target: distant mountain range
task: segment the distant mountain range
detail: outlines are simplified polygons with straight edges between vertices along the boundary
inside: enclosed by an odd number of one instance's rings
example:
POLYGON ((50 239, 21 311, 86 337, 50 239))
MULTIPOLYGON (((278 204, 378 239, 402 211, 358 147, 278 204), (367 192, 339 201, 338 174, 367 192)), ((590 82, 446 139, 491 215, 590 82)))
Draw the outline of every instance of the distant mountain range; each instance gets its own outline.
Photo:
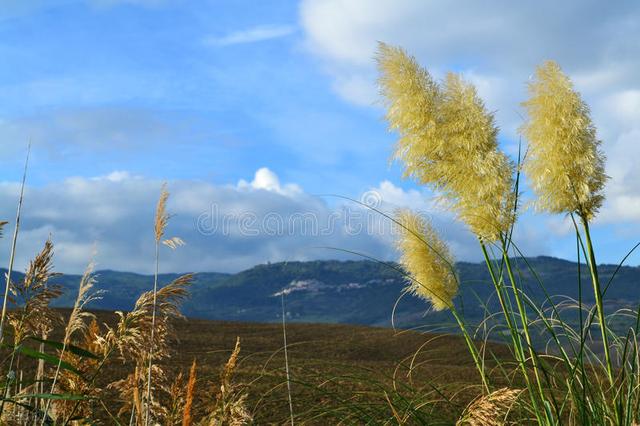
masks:
MULTIPOLYGON (((405 283, 401 273, 386 265, 370 261, 311 261, 263 264, 236 274, 212 273, 196 273, 191 291, 192 295, 182 308, 185 315, 207 319, 264 322, 280 321, 281 315, 281 295, 285 294, 286 314, 290 322, 322 322, 390 326, 392 314, 396 325, 402 327, 433 325, 450 320, 448 312, 431 312, 427 303, 408 294, 398 301, 405 283)), ((101 300, 93 303, 92 308, 112 310, 130 310, 141 293, 152 288, 153 276, 104 270, 97 272, 97 288, 105 291, 101 300)), ((470 322, 478 321, 484 317, 483 303, 488 302, 489 309, 495 309, 493 290, 484 264, 462 262, 457 264, 462 286, 457 304, 470 322)), ((526 258, 550 294, 578 298, 577 263, 550 257, 526 258)), ((636 308, 640 300, 640 267, 625 267, 619 270, 612 284, 607 290, 606 299, 609 309, 630 306, 636 308)), ((544 292, 523 259, 515 259, 519 277, 534 300, 543 301, 544 292)), ((79 275, 64 275, 53 280, 64 287, 66 293, 56 302, 56 306, 72 306, 80 279, 79 275)), ((593 303, 593 295, 586 266, 581 264, 584 303, 593 303)), ((600 265, 601 278, 605 284, 616 269, 616 265, 600 265)), ((180 274, 162 274, 159 282, 164 285, 180 274)), ((21 278, 23 274, 14 274, 14 281, 21 278)))

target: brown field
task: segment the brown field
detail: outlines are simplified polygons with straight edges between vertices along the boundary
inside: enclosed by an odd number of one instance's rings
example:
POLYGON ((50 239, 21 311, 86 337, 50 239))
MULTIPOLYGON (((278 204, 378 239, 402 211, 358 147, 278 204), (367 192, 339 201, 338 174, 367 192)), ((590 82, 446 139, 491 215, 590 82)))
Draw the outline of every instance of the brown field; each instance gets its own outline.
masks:
MULTIPOLYGON (((390 329, 343 325, 311 324, 287 324, 288 347, 294 415, 298 424, 372 423, 393 419, 392 404, 397 412, 417 410, 421 420, 448 423, 454 421, 470 400, 479 393, 477 374, 461 338, 454 336, 423 334, 416 332, 395 332, 390 329), (439 401, 424 408, 419 408, 420 403, 439 401)), ((168 365, 173 372, 183 371, 186 375, 193 360, 198 362, 198 379, 196 392, 201 398, 198 404, 205 405, 209 395, 213 400, 220 371, 232 351, 237 337, 241 340, 241 359, 234 381, 247 384, 249 407, 256 424, 284 424, 289 419, 282 331, 282 324, 239 323, 190 319, 175 323, 179 340, 174 343, 175 351, 168 365)), ((100 379, 105 384, 126 374, 126 366, 113 362, 100 379)), ((490 349, 499 356, 506 357, 506 348, 493 344, 490 349)), ((99 321, 111 322, 115 316, 111 313, 99 312, 99 321)), ((120 404, 115 398, 107 404, 115 411, 120 404)))
MULTIPOLYGON (((287 334, 294 419, 296 424, 398 424, 401 417, 403 424, 453 424, 469 402, 480 393, 478 376, 462 337, 360 326, 323 324, 287 324, 287 334)), ((281 324, 246 323, 185 319, 174 322, 177 338, 172 344, 172 354, 162 364, 171 379, 181 372, 187 377, 193 360, 197 361, 197 379, 195 393, 194 418, 198 419, 214 399, 219 387, 221 371, 239 336, 241 344, 240 360, 232 382, 242 385, 247 397, 247 407, 253 416, 254 424, 286 424, 290 422, 281 324)), ((106 388, 108 384, 129 374, 132 367, 114 358, 98 376, 97 385, 105 391, 102 404, 94 403, 93 419, 105 424, 114 424, 104 407, 123 424, 129 424, 128 414, 117 415, 122 403, 117 393, 106 388)), ((489 366, 493 365, 491 352, 504 361, 508 356, 508 348, 497 344, 490 344, 485 355, 489 366)), ((96 315, 99 323, 114 324, 116 317, 113 312, 98 311, 96 315)), ((19 368, 26 372, 35 369, 34 361, 23 358, 19 368)), ((55 334, 49 339, 58 340, 62 337, 55 334)), ((64 316, 68 316, 70 310, 64 310, 64 316)))

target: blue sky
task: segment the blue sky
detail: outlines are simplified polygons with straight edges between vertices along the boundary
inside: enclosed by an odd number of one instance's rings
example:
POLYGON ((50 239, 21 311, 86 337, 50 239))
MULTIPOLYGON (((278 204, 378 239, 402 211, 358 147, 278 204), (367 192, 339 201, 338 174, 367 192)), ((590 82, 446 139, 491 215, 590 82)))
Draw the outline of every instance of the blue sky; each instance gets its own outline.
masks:
MULTIPOLYGON (((383 259, 395 259, 392 236, 368 232, 352 235, 339 228, 331 235, 269 235, 205 235, 197 227, 198 219, 214 205, 227 214, 254 212, 259 221, 272 212, 287 218, 299 212, 326 218, 351 206, 317 194, 335 193, 355 198, 375 192, 377 202, 389 211, 398 206, 412 206, 431 215, 462 260, 478 260, 473 239, 449 214, 433 207, 432 194, 400 178, 400 167, 387 162, 395 137, 387 132, 375 85, 374 48, 378 40, 404 46, 437 76, 454 69, 475 83, 501 127, 501 144, 509 154, 515 154, 527 78, 543 59, 555 59, 564 67, 591 106, 609 161, 608 201, 594 227, 601 261, 616 262, 640 237, 640 172, 634 162, 640 152, 640 8, 632 0, 609 5, 594 1, 517 3, 493 0, 482 7, 469 0, 454 6, 447 2, 364 0, 289 1, 71 0, 59 2, 0 0, 0 147, 0 192, 6 200, 0 208, 1 217, 11 219, 27 141, 33 142, 19 260, 22 266, 50 233, 57 247, 59 269, 70 272, 81 270, 96 244, 99 267, 149 271, 152 210, 162 181, 167 181, 172 195, 170 208, 177 213, 172 224, 188 246, 166 257, 166 270, 238 270, 267 261, 343 257, 337 253, 313 248, 321 244, 361 250, 383 259)), ((517 232, 526 253, 575 258, 574 240, 565 219, 525 212, 517 232)), ((8 242, 5 238, 0 255, 6 254, 8 242)), ((629 263, 640 263, 637 255, 629 263)))
MULTIPOLYGON (((329 80, 314 57, 303 50, 296 3, 226 2, 188 6, 181 1, 148 7, 138 4, 95 4, 71 1, 65 7, 43 7, 2 22, 2 55, 11 65, 0 70, 2 115, 5 120, 38 121, 48 135, 31 135, 26 124, 22 140, 37 138, 32 181, 37 184, 73 176, 92 176, 122 169, 138 174, 168 179, 199 178, 231 183, 250 176, 261 166, 270 166, 284 179, 297 181, 310 191, 323 190, 326 183, 356 192, 372 182, 386 164, 377 161, 388 149, 379 111, 367 111, 341 101, 332 93, 329 80), (344 169, 356 165, 359 169, 344 180, 344 169), (251 31, 258 35, 251 42, 251 31), (354 140, 346 146, 344 140, 354 140)), ((18 176, 18 165, 1 173, 3 180, 18 176)))

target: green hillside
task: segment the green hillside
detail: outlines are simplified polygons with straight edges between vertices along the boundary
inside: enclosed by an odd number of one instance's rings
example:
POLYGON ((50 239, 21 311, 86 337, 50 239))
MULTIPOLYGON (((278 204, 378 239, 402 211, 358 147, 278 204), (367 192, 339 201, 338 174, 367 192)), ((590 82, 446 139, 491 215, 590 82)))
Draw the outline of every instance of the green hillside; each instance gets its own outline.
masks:
MULTIPOLYGON (((396 325, 402 327, 425 325, 432 327, 449 322, 448 313, 431 312, 423 301, 407 294, 399 300, 404 284, 403 276, 391 266, 370 261, 313 261, 279 263, 259 265, 237 274, 197 273, 191 290, 192 296, 183 308, 187 316, 208 319, 261 322, 280 321, 281 295, 284 290, 287 315, 289 322, 316 322, 391 326, 392 313, 396 325)), ((578 267, 576 263, 550 257, 537 257, 528 259, 516 259, 520 278, 533 298, 538 301, 544 300, 544 291, 533 274, 528 270, 526 261, 534 269, 550 295, 578 298, 577 277, 578 267)), ((97 275, 99 289, 104 290, 101 300, 93 304, 93 309, 130 310, 139 294, 152 288, 153 280, 151 276, 125 272, 99 271, 97 275)), ((489 301, 489 309, 493 311, 492 287, 484 264, 462 262, 457 265, 461 282, 460 296, 456 301, 470 322, 480 321, 484 316, 484 308, 480 302, 489 301)), ((640 300, 640 267, 624 267, 620 269, 608 290, 605 299, 610 310, 626 306, 635 306, 640 300)), ((57 306, 71 306, 79 279, 77 275, 63 275, 55 280, 66 289, 64 296, 56 302, 57 306)), ((600 265, 601 278, 606 283, 616 269, 616 265, 600 265)), ((593 294, 586 285, 583 289, 583 301, 588 304, 593 302, 593 294)), ((179 274, 164 274, 160 276, 160 283, 168 283, 179 274)), ((582 265, 583 284, 588 282, 587 269, 582 265)), ((13 280, 21 278, 16 273, 13 280)))

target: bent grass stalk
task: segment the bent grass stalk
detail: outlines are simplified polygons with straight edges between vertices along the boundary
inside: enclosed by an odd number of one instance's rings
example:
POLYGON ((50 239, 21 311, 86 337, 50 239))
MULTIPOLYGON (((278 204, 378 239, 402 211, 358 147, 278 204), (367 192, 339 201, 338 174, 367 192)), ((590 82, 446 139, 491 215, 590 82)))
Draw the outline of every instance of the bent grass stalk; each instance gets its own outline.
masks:
MULTIPOLYGON (((475 345, 474 341, 466 326, 463 318, 458 312, 454 305, 449 309, 456 321, 458 327, 463 335, 466 345, 471 354, 476 368, 481 378, 483 390, 488 394, 490 388, 484 365, 483 359, 475 345)), ((363 253, 346 249, 325 246, 320 248, 334 250, 358 256, 382 265, 391 269, 397 272, 406 279, 414 283, 419 286, 425 285, 418 281, 403 269, 390 263, 385 262, 363 253)), ((411 229, 407 228, 403 224, 392 217, 381 212, 382 215, 390 219, 397 225, 403 228, 408 232, 413 232, 411 229)), ((433 250, 427 241, 423 243, 433 250)), ((416 234, 416 238, 422 238, 420 235, 416 234)), ((375 208, 369 206, 372 210, 377 211, 375 208)))
MULTIPOLYGON (((450 270, 454 278, 458 280, 454 265, 452 264, 427 241, 420 235, 392 216, 375 207, 352 198, 336 194, 324 194, 332 197, 341 198, 355 203, 378 214, 387 219, 406 232, 410 233, 443 260, 450 270)), ((467 346, 472 356, 475 365, 481 377, 483 389, 486 393, 490 393, 489 384, 484 367, 484 363, 474 343, 473 339, 469 333, 464 322, 463 318, 459 315, 454 306, 450 309, 464 337, 467 346)), ((356 255, 386 266, 398 272, 404 277, 420 286, 424 285, 416 280, 409 274, 401 268, 395 266, 359 252, 333 247, 317 247, 334 250, 356 255)), ((460 286, 459 280, 456 286, 460 286)))
POLYGON ((169 194, 166 189, 166 184, 163 184, 160 197, 157 206, 154 226, 155 236, 155 267, 154 276, 153 299, 152 317, 151 326, 151 346, 149 350, 149 354, 147 378, 145 414, 145 426, 148 426, 150 421, 152 369, 155 346, 155 330, 156 320, 157 298, 159 267, 159 254, 160 242, 164 234, 165 229, 167 225, 169 217, 166 211, 166 204, 169 194))
POLYGON ((23 203, 24 193, 31 147, 31 142, 29 142, 27 152, 22 179, 20 190, 20 194, 18 203, 13 235, 10 254, 8 270, 6 276, 6 280, 2 311, 0 318, 0 345, 4 339, 4 327, 7 310, 7 304, 9 296, 9 291, 11 284, 11 276, 14 263, 21 216, 21 211, 23 203))

